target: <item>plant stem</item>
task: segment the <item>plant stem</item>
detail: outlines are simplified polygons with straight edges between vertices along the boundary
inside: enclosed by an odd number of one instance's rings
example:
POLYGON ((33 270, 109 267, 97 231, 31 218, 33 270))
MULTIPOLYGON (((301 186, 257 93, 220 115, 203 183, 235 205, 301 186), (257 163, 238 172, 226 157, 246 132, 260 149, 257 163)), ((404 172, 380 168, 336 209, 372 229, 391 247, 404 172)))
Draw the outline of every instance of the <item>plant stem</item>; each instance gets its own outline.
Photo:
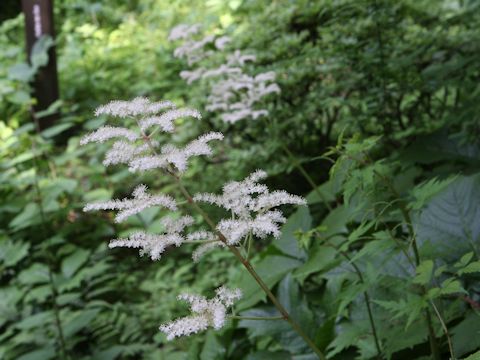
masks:
MULTIPOLYGON (((414 253, 415 261, 416 266, 419 266, 421 261, 416 239, 415 233, 410 215, 404 201, 399 201, 399 208, 406 225, 411 239, 411 245, 414 253)), ((429 309, 427 308, 425 311, 425 317, 427 325, 429 336, 429 342, 432 355, 435 360, 441 360, 441 356, 440 351, 438 346, 431 316, 429 309)), ((391 180, 384 175, 375 170, 374 171, 375 175, 376 175, 384 181, 393 194, 397 199, 401 199, 400 195, 395 188, 391 180)), ((424 295, 426 294, 426 289, 422 285, 421 290, 424 295)), ((439 313, 436 314, 442 324, 443 320, 439 313)))
POLYGON ((450 335, 449 334, 448 329, 445 323, 442 318, 440 313, 437 307, 433 301, 431 301, 432 308, 433 308, 437 316, 440 321, 441 325, 447 339, 451 360, 455 360, 456 359, 453 348, 450 335))
POLYGON ((326 360, 325 356, 318 348, 315 344, 301 328, 295 320, 290 316, 288 312, 278 300, 258 274, 254 269, 250 262, 246 258, 242 256, 239 250, 234 245, 229 245, 225 236, 217 230, 215 225, 206 212, 195 202, 190 194, 183 185, 179 177, 174 173, 169 171, 175 180, 180 190, 187 200, 192 206, 203 218, 206 222, 216 234, 221 242, 222 241, 244 266, 251 275, 266 294, 267 296, 282 315, 285 320, 289 322, 292 327, 304 340, 307 344, 317 355, 322 360, 326 360))
MULTIPOLYGON (((173 170, 165 169, 165 170, 175 181, 181 192, 187 201, 202 217, 219 239, 236 256, 266 294, 285 320, 289 322, 292 327, 304 340, 307 344, 316 354, 321 360, 326 360, 326 357, 309 337, 301 328, 295 320, 290 316, 288 312, 278 300, 254 269, 248 259, 244 258, 236 247, 228 244, 226 237, 219 231, 217 229, 215 224, 208 215, 195 201, 183 184, 180 178, 173 170)), ((136 120, 144 139, 147 143, 153 153, 157 154, 153 145, 150 139, 141 128, 137 120, 136 120)))
MULTIPOLYGON (((367 291, 365 290, 363 294, 367 309, 370 324, 374 338, 377 351, 378 358, 383 358, 379 339, 377 333, 370 304, 370 299, 367 291)), ((327 241, 326 244, 332 247, 336 250, 343 256, 347 259, 354 269, 359 278, 360 282, 365 285, 365 283, 362 273, 356 264, 352 260, 350 256, 345 252, 341 250, 336 246, 327 241)))
POLYGON ((307 172, 300 162, 289 149, 286 145, 282 145, 283 150, 285 151, 291 160, 294 166, 297 167, 300 172, 310 185, 315 192, 319 197, 320 199, 325 205, 329 211, 332 211, 332 207, 318 188, 318 186, 307 172))

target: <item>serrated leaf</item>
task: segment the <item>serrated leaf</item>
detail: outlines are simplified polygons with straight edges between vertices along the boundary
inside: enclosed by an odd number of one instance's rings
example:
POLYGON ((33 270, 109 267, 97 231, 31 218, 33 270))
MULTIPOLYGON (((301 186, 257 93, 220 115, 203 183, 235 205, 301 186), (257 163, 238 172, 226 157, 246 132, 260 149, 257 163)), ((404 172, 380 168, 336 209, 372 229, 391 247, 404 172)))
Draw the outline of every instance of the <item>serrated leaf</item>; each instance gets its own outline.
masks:
POLYGON ((446 188, 431 199, 426 206, 413 220, 417 235, 417 240, 422 252, 426 252, 432 257, 439 257, 452 262, 457 260, 464 254, 471 251, 472 243, 479 247, 480 239, 480 201, 480 175, 465 177, 459 177, 446 188))
POLYGON ((416 284, 425 285, 427 285, 430 281, 432 277, 433 272, 434 264, 432 260, 424 260, 417 266, 416 271, 416 275, 412 282, 416 284))

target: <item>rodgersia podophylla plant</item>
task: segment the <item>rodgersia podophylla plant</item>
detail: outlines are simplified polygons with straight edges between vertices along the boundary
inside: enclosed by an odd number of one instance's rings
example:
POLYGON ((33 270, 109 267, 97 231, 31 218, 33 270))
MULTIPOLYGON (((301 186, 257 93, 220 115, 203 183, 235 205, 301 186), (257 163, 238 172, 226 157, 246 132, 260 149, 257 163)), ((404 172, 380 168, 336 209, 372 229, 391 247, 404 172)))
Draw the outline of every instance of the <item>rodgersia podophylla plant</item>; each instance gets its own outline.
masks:
MULTIPOLYGON (((223 134, 216 132, 203 134, 183 147, 173 143, 162 143, 154 138, 159 132, 172 133, 175 129, 175 120, 185 117, 202 118, 197 110, 185 108, 177 108, 170 101, 152 102, 145 98, 137 98, 130 101, 114 101, 95 110, 97 116, 104 115, 119 119, 116 126, 106 125, 83 137, 80 144, 111 141, 111 148, 107 151, 103 163, 107 166, 115 164, 125 164, 132 173, 151 171, 158 171, 170 177, 194 211, 201 215, 208 228, 200 230, 193 230, 194 220, 189 214, 179 215, 178 201, 172 195, 155 193, 142 184, 136 186, 129 198, 97 202, 84 205, 84 211, 105 210, 116 210, 115 222, 122 222, 150 207, 160 207, 172 212, 161 219, 164 230, 160 233, 135 232, 126 238, 118 238, 110 241, 109 247, 127 247, 139 249, 141 255, 146 255, 157 261, 169 246, 180 246, 185 243, 194 243, 198 245, 192 254, 193 261, 198 261, 213 248, 222 248, 230 251, 244 266, 282 315, 317 354, 323 359, 323 355, 283 307, 257 273, 245 255, 245 246, 258 238, 264 238, 271 235, 277 238, 280 234, 280 226, 286 220, 277 206, 287 204, 304 205, 305 199, 282 191, 271 191, 259 181, 268 177, 264 171, 258 170, 241 181, 233 181, 224 185, 222 194, 201 193, 192 196, 182 183, 182 175, 188 167, 189 159, 194 156, 211 155, 213 151, 209 142, 223 140, 223 134), (200 206, 203 201, 226 209, 226 217, 216 224, 200 206), (133 128, 124 127, 133 120, 133 128)), ((229 289, 223 286, 216 290, 216 296, 212 299, 190 294, 182 294, 177 298, 190 304, 191 315, 163 325, 159 328, 170 339, 199 332, 211 327, 218 330, 223 327, 228 317, 227 312, 241 296, 241 289, 229 289)))
POLYGON ((225 63, 214 69, 208 69, 202 66, 194 67, 204 59, 212 56, 215 51, 206 49, 208 45, 219 51, 224 51, 230 40, 227 36, 217 37, 209 35, 197 40, 195 40, 201 29, 201 25, 187 25, 181 24, 172 29, 169 37, 169 41, 184 41, 174 50, 174 57, 184 58, 192 69, 181 71, 180 76, 189 84, 201 79, 212 79, 210 92, 208 96, 206 110, 211 112, 220 111, 222 120, 228 123, 234 123, 240 120, 249 118, 256 119, 268 115, 268 109, 258 109, 257 104, 267 95, 280 92, 279 86, 274 82, 276 77, 275 72, 261 73, 255 76, 248 75, 244 70, 245 64, 256 60, 255 55, 245 54, 237 50, 227 55, 225 63))

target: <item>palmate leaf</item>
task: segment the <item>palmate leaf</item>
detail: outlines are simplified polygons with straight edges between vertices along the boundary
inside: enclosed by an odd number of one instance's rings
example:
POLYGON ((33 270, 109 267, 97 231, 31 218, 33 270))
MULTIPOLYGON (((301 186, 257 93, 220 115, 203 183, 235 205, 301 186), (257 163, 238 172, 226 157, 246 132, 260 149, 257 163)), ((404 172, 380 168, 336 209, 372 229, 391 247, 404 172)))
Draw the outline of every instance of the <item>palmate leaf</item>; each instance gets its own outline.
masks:
POLYGON ((418 242, 423 252, 427 252, 430 256, 441 257, 448 261, 454 261, 474 248, 478 250, 480 245, 480 201, 480 174, 467 177, 460 177, 431 199, 423 210, 416 214, 413 221, 417 236, 418 242))

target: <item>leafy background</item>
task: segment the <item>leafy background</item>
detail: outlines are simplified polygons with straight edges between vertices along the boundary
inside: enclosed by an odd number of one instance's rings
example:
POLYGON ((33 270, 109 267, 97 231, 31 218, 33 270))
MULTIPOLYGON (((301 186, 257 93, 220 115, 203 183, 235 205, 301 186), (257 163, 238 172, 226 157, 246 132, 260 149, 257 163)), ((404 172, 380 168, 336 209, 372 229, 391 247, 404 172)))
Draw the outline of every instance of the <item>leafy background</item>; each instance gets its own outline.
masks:
MULTIPOLYGON (((138 0, 99 2, 83 0, 55 1, 56 41, 62 99, 54 105, 62 114, 56 125, 37 134, 30 118, 30 106, 35 103, 29 83, 39 66, 45 64, 49 41, 38 44, 30 65, 25 61, 23 18, 14 0, 1 3, 0 51, 0 359, 311 359, 315 358, 287 324, 266 321, 234 320, 224 329, 170 342, 158 331, 159 324, 186 312, 174 297, 185 290, 208 294, 223 282, 243 288, 245 296, 235 309, 243 315, 268 316, 277 314, 257 287, 228 254, 216 250, 197 265, 190 260, 191 248, 172 249, 167 256, 154 263, 128 250, 107 250, 107 240, 131 228, 158 229, 158 210, 146 211, 123 227, 113 223, 111 215, 88 215, 81 210, 85 202, 127 195, 138 181, 121 168, 105 169, 99 160, 104 148, 79 148, 78 137, 105 121, 93 118, 92 109, 108 100, 143 95, 204 108, 208 83, 188 87, 177 75, 186 65, 172 56, 174 46, 166 41, 169 29, 179 22, 202 23, 206 32, 232 36, 232 47, 256 54, 258 60, 247 69, 252 74, 273 70, 283 92, 264 101, 271 114, 268 119, 224 125, 217 114, 205 114, 202 123, 184 122, 179 141, 213 128, 227 134, 218 159, 197 161, 184 179, 192 190, 215 191, 227 180, 240 179, 257 167, 269 172, 268 185, 308 197, 310 206, 291 210, 281 238, 255 244, 254 266, 286 307, 330 359, 432 359, 429 337, 436 337, 436 358, 477 359, 480 348, 480 215, 479 134, 480 5, 477 1, 370 0, 184 1, 138 0), (316 190, 301 172, 308 172, 316 190)), ((155 189, 173 191, 166 180, 152 176, 145 180, 155 189)), ((205 61, 213 67, 217 57, 205 61)))

